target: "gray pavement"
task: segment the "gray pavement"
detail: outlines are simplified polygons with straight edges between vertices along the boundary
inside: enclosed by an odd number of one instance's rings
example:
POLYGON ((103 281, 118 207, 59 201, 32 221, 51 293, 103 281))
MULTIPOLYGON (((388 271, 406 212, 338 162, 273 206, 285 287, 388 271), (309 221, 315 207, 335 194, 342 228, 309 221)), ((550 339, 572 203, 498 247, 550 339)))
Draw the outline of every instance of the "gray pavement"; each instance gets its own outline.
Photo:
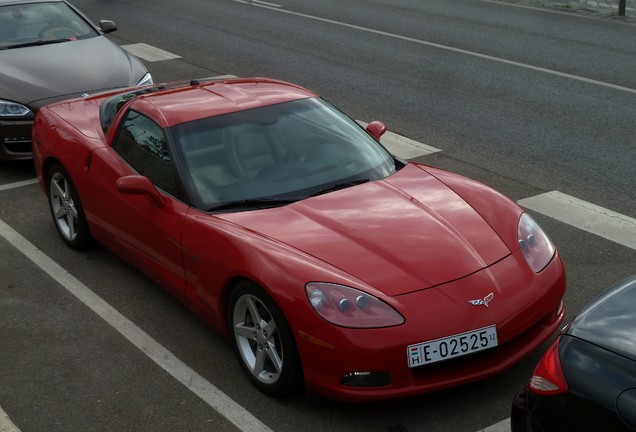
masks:
POLYGON ((636 0, 626 0, 626 11, 625 16, 618 16, 619 6, 619 0, 501 0, 505 2, 562 11, 615 20, 633 24, 636 24, 636 0))

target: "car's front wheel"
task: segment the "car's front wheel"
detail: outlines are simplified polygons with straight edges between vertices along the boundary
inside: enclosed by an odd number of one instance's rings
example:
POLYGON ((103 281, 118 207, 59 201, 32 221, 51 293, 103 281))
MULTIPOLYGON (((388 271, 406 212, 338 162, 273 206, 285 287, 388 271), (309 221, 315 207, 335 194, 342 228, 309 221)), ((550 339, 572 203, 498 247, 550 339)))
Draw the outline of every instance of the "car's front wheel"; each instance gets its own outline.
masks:
POLYGON ((66 244, 75 249, 84 249, 90 242, 91 238, 90 233, 84 212, 75 187, 66 169, 60 164, 55 163, 48 171, 48 196, 51 213, 57 230, 66 244))
POLYGON ((301 365, 295 342, 289 326, 280 309, 267 293, 259 286, 251 282, 244 281, 238 284, 232 292, 229 298, 228 323, 234 348, 241 365, 253 383, 262 391, 273 396, 287 396, 298 392, 304 385, 301 365))

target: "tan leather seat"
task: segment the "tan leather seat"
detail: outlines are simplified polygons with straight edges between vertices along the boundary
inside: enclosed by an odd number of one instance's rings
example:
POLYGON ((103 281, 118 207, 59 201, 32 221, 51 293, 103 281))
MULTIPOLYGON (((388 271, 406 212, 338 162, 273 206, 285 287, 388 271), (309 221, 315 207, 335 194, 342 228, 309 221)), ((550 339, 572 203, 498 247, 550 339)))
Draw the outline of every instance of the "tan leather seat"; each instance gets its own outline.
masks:
POLYGON ((263 127, 256 125, 240 125, 227 130, 224 138, 224 142, 229 162, 232 169, 237 176, 243 179, 250 179, 254 177, 264 168, 270 167, 275 165, 280 161, 281 157, 278 153, 272 140, 263 127))

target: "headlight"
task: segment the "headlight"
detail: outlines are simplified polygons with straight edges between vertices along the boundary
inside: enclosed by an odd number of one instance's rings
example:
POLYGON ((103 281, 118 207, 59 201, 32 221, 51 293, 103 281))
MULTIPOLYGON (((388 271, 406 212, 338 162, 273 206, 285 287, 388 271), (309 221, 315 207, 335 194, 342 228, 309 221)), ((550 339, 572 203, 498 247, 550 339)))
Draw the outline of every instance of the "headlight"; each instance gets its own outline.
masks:
POLYGON ((142 79, 136 84, 138 86, 142 86, 149 85, 153 84, 153 80, 152 77, 150 73, 146 73, 142 79))
POLYGON ((324 319, 334 325, 351 328, 373 328, 395 326, 404 323, 404 318, 390 306, 377 298, 360 290, 336 284, 313 282, 306 285, 306 293, 309 301, 314 310, 324 319))
POLYGON ((23 105, 15 102, 0 99, 0 117, 19 117, 32 116, 33 114, 30 109, 23 105))
POLYGON ((544 269, 551 260, 555 253, 555 247, 547 236, 538 225, 527 213, 521 215, 518 226, 518 241, 522 252, 532 270, 537 273, 544 269))

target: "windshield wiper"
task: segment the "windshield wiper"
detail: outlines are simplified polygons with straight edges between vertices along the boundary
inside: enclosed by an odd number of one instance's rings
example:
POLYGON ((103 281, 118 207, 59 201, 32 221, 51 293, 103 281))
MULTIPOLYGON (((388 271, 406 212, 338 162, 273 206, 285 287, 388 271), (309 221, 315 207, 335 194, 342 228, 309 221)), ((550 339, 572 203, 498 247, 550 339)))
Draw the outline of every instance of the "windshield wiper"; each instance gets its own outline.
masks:
POLYGON ((212 212, 220 210, 235 209, 243 209, 248 208, 261 209, 281 206, 296 202, 305 198, 303 197, 295 197, 291 198, 258 198, 241 200, 219 203, 208 210, 208 212, 212 212))
POLYGON ((350 187, 369 182, 371 180, 367 178, 360 178, 362 179, 357 179, 349 181, 332 184, 327 187, 318 190, 309 196, 312 197, 323 194, 346 188, 350 187))
POLYGON ((8 49, 21 48, 23 47, 36 46, 52 44, 67 42, 71 40, 70 38, 60 38, 62 39, 39 40, 10 45, 3 48, 8 49))
POLYGON ((345 188, 369 182, 371 179, 365 178, 332 184, 313 193, 307 196, 300 197, 278 198, 257 198, 223 202, 216 205, 207 210, 209 212, 213 212, 221 210, 236 209, 261 209, 282 206, 289 204, 308 198, 345 188))

